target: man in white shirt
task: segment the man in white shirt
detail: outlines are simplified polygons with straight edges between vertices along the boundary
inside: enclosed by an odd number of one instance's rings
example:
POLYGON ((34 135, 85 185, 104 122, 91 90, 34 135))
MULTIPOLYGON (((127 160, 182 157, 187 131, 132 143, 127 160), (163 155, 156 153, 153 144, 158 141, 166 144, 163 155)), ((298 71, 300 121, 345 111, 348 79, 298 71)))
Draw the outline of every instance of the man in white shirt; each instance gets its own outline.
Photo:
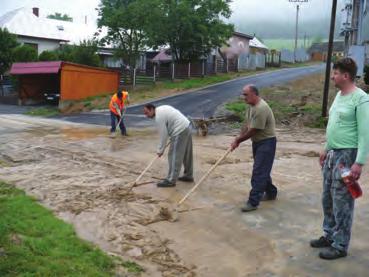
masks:
POLYGON ((168 105, 164 105, 156 107, 152 104, 146 104, 144 107, 144 115, 149 118, 154 118, 160 134, 160 142, 157 151, 157 155, 161 157, 165 149, 168 137, 170 138, 170 148, 168 154, 169 170, 167 178, 157 184, 158 187, 171 187, 175 186, 177 179, 186 182, 193 182, 193 161, 192 138, 189 120, 178 110, 168 105), (178 178, 181 168, 182 162, 184 166, 184 175, 178 178))

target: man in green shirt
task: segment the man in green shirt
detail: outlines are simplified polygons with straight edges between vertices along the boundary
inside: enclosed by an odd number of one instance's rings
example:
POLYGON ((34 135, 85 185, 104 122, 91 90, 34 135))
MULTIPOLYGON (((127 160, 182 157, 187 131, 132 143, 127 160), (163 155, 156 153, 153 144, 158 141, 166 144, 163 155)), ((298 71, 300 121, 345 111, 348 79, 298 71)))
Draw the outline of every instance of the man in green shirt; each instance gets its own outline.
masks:
POLYGON ((326 145, 324 150, 320 156, 320 162, 323 172, 323 191, 322 200, 324 217, 323 224, 324 236, 310 242, 311 247, 318 248, 324 248, 319 255, 321 259, 335 259, 347 256, 347 251, 350 241, 354 207, 354 199, 351 195, 341 177, 341 168, 345 167, 351 169, 351 175, 355 180, 359 180, 362 170, 363 165, 366 163, 369 152, 369 97, 365 92, 355 86, 354 82, 357 71, 357 66, 352 58, 345 58, 335 63, 333 67, 333 73, 331 78, 334 82, 336 87, 340 90, 337 94, 329 112, 329 119, 326 134, 326 145))
POLYGON ((253 85, 248 85, 243 88, 242 94, 247 104, 249 104, 249 108, 246 113, 245 124, 239 136, 237 136, 231 145, 232 151, 239 146, 240 143, 250 138, 251 137, 254 162, 251 182, 252 188, 250 192, 248 200, 245 205, 241 209, 242 212, 248 212, 256 210, 261 200, 272 200, 276 199, 277 193, 277 189, 273 184, 270 176, 274 160, 276 149, 275 122, 273 113, 269 106, 259 95, 258 89, 253 85))

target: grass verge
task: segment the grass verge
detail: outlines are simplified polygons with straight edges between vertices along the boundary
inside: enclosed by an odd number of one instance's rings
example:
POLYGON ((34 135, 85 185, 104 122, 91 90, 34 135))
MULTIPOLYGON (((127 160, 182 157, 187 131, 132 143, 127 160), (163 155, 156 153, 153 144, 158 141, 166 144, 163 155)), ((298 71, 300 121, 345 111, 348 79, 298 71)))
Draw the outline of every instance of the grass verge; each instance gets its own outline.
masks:
POLYGON ((139 272, 143 269, 134 263, 128 262, 119 262, 105 254, 100 250, 89 243, 81 240, 77 237, 71 225, 67 224, 61 220, 55 218, 51 212, 37 203, 30 197, 26 196, 24 192, 15 188, 12 186, 0 181, 0 276, 115 276, 115 267, 122 264, 128 271, 135 272, 139 272))
POLYGON ((58 107, 54 106, 56 107, 45 107, 35 108, 30 110, 25 113, 26 115, 35 116, 49 117, 54 116, 59 114, 59 112, 58 107))
MULTIPOLYGON (((289 124, 296 123, 300 126, 304 126, 316 128, 325 128, 328 119, 321 117, 322 102, 324 79, 324 74, 315 74, 288 83, 284 85, 274 86, 262 89, 261 92, 261 97, 266 100, 273 111, 277 123, 289 124)), ((246 111, 246 105, 242 99, 226 104, 226 109, 233 112, 243 119, 246 111)), ((336 90, 332 84, 330 85, 329 100, 331 104, 336 94, 336 90)))

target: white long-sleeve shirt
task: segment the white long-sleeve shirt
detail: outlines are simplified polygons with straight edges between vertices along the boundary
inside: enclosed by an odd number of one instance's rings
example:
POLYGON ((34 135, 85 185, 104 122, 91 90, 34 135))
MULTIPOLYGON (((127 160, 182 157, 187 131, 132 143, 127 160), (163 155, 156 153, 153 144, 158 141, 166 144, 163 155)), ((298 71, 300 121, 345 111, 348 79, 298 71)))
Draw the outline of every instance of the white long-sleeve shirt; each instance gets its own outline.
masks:
POLYGON ((168 137, 173 137, 178 135, 185 130, 189 126, 190 122, 181 112, 174 108, 168 105, 163 105, 155 108, 155 121, 159 131, 160 137, 160 142, 158 146, 157 153, 163 153, 168 137))

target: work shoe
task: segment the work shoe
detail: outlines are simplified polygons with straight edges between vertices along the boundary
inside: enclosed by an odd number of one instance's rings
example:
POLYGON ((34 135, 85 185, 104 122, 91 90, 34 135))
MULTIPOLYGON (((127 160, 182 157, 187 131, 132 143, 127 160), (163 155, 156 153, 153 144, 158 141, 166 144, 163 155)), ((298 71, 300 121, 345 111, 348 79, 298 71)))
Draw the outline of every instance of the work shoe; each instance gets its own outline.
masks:
POLYGON ((116 133, 115 132, 111 132, 110 134, 110 138, 115 138, 116 137, 116 133))
POLYGON ((260 201, 271 201, 276 200, 277 196, 270 196, 265 193, 261 199, 260 201))
POLYGON ((344 250, 340 250, 335 248, 331 246, 328 248, 324 249, 319 253, 319 257, 322 259, 324 259, 331 260, 340 258, 345 257, 347 256, 347 252, 344 250))
POLYGON ((253 211, 257 209, 257 206, 254 206, 247 202, 242 208, 241 206, 241 211, 244 212, 248 212, 253 211))
POLYGON ((323 236, 322 235, 319 239, 315 239, 310 241, 310 246, 314 248, 317 248, 330 247, 333 241, 323 236))
POLYGON ((194 178, 192 177, 182 176, 178 178, 179 181, 188 182, 194 182, 194 178))
POLYGON ((176 184, 169 181, 170 180, 165 179, 164 180, 158 183, 157 182, 157 187, 174 187, 176 184))

